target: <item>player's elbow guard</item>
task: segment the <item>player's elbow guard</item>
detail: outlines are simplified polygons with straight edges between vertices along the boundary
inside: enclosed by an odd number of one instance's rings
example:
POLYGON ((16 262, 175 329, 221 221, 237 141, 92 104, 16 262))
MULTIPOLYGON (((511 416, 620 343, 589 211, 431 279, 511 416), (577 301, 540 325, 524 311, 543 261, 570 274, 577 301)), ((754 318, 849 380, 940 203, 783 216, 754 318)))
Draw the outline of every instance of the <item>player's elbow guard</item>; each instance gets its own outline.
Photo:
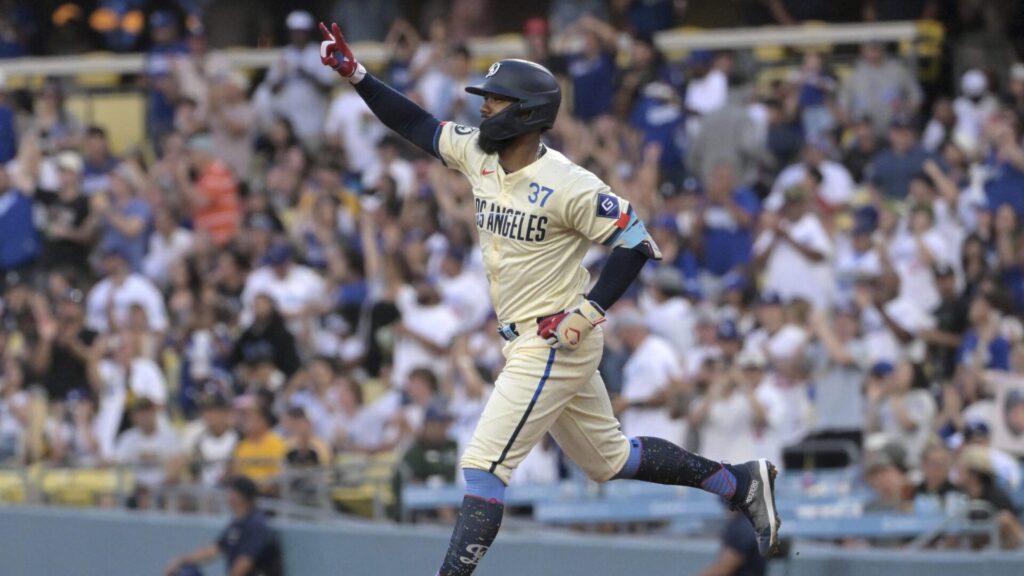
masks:
POLYGON ((629 248, 641 253, 649 259, 658 260, 662 260, 662 253, 654 240, 650 235, 642 221, 634 214, 630 215, 630 219, 625 228, 610 246, 613 249, 619 247, 629 248))

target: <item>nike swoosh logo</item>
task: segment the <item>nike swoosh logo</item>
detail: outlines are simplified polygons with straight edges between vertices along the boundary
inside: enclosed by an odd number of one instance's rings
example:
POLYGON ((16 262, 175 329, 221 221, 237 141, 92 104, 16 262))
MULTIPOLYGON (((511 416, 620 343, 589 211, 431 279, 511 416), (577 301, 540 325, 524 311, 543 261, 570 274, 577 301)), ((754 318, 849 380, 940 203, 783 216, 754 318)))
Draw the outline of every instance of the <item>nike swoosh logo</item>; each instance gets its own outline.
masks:
POLYGON ((494 173, 496 171, 494 170, 489 170, 483 169, 480 174, 486 176, 494 173))

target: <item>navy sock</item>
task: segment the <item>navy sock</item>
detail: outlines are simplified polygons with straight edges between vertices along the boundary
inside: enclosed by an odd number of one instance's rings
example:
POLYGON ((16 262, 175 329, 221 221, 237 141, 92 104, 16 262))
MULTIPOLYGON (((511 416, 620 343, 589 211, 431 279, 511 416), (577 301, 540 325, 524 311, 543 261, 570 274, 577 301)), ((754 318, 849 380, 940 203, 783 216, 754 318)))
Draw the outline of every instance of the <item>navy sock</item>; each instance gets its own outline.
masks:
POLYGON ((744 468, 713 461, 685 450, 666 440, 650 437, 630 438, 631 450, 630 457, 623 469, 615 478, 630 478, 654 483, 695 487, 719 495, 731 502, 745 494, 750 481, 750 476, 744 468))
POLYGON ((504 484, 494 475, 482 470, 467 469, 463 471, 467 484, 467 489, 458 520, 455 526, 445 558, 437 576, 470 576, 493 542, 499 530, 503 514, 504 484))

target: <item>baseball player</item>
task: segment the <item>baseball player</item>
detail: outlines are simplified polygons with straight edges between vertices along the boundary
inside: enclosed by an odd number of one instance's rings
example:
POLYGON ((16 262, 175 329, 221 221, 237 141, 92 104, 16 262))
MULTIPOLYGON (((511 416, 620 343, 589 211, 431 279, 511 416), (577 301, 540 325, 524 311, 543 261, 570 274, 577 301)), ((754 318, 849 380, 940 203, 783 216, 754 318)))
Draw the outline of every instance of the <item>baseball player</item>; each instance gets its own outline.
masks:
POLYGON ((461 461, 467 491, 439 576, 466 576, 472 574, 497 535, 502 518, 504 492, 512 472, 544 434, 550 432, 563 450, 594 480, 629 479, 696 487, 720 495, 749 518, 757 534, 760 552, 765 555, 777 546, 779 525, 774 502, 775 467, 765 459, 734 465, 711 461, 657 437, 626 438, 621 431, 597 367, 602 354, 604 313, 628 288, 648 259, 660 259, 660 252, 627 201, 615 195, 599 178, 541 143, 541 134, 553 126, 561 100, 559 84, 547 69, 530 61, 507 59, 492 64, 482 85, 465 89, 484 98, 480 128, 439 121, 367 72, 356 60, 336 23, 329 30, 322 24, 321 60, 348 80, 378 118, 391 129, 471 180, 473 187, 478 235, 501 335, 508 341, 503 351, 507 361, 461 461), (590 279, 581 262, 592 241, 608 246, 612 251, 596 284, 586 293, 590 279))

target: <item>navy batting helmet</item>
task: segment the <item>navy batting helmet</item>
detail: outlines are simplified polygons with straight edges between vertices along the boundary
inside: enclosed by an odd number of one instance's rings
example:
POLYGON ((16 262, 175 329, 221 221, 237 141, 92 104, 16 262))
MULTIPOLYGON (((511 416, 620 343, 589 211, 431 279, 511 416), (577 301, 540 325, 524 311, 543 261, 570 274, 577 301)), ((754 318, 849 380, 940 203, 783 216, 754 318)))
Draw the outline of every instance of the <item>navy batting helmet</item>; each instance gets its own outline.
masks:
POLYGON ((560 86, 551 72, 541 65, 521 59, 506 59, 494 63, 490 68, 482 85, 467 87, 465 91, 479 96, 496 95, 514 101, 500 112, 482 122, 480 128, 482 134, 494 140, 505 140, 536 129, 548 129, 553 126, 561 101, 560 86))

